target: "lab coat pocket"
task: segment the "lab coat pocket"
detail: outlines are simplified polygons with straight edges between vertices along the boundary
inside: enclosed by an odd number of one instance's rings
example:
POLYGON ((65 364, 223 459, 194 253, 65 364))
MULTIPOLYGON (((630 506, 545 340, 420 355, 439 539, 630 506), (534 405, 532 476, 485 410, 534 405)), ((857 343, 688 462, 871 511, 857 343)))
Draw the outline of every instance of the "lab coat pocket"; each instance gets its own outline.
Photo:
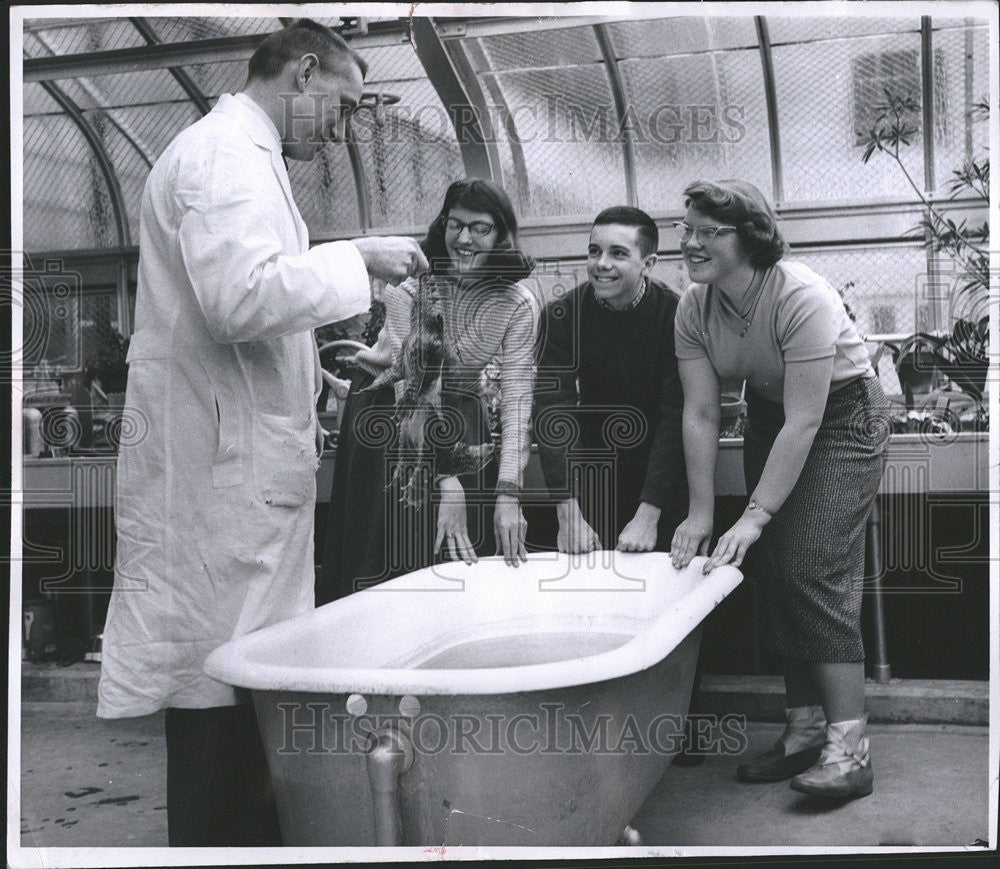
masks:
POLYGON ((315 427, 309 418, 273 415, 259 412, 253 416, 253 465, 258 494, 267 505, 293 507, 300 506, 315 497, 315 480, 318 461, 314 439, 315 427))

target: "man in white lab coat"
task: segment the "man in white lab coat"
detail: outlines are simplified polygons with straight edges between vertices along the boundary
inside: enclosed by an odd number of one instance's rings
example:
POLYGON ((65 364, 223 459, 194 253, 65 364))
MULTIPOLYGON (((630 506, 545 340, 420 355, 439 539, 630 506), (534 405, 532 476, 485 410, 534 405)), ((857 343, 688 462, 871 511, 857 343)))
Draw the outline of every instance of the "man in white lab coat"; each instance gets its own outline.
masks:
POLYGON ((396 282, 427 267, 414 239, 372 237, 309 247, 307 229, 293 200, 283 157, 308 161, 325 142, 343 138, 347 117, 360 100, 366 64, 338 35, 313 22, 300 21, 264 40, 250 61, 248 81, 241 94, 221 96, 214 110, 176 137, 150 171, 142 201, 135 331, 130 343, 125 434, 119 455, 116 512, 118 543, 114 587, 104 633, 98 716, 112 718, 145 715, 166 708, 170 845, 279 844, 280 840, 252 707, 233 688, 209 678, 201 669, 206 655, 229 639, 311 609, 314 579, 313 534, 317 449, 315 405, 321 382, 313 328, 362 313, 370 306, 370 278, 396 282))

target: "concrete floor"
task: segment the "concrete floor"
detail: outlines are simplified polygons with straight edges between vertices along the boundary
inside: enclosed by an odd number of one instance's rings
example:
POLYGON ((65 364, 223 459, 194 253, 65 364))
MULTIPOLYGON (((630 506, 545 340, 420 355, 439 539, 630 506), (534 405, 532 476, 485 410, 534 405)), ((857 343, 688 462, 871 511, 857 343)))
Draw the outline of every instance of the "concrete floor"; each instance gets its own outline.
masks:
MULTIPOLYGON (((740 756, 715 756, 692 768, 671 767, 633 822, 647 846, 716 846, 724 848, 803 846, 861 848, 877 846, 967 846, 988 838, 988 728, 951 725, 870 725, 871 748, 876 778, 874 795, 834 807, 789 790, 787 783, 752 785, 738 783, 733 775, 740 756)), ((166 846, 167 836, 165 801, 165 745, 162 713, 138 719, 103 721, 96 718, 90 702, 27 702, 22 708, 20 817, 22 848, 75 847, 166 846)), ((781 727, 768 723, 750 723, 744 756, 764 749, 777 737, 781 727)))

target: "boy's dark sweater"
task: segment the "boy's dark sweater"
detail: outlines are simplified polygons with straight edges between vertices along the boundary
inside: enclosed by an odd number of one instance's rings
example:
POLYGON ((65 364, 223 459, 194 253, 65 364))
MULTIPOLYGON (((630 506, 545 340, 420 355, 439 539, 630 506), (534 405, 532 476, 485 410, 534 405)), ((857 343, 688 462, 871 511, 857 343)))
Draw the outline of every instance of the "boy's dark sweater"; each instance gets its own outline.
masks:
POLYGON ((593 451, 592 458, 615 455, 619 533, 643 500, 667 512, 687 512, 687 493, 681 430, 683 399, 674 347, 674 318, 679 297, 663 283, 649 279, 643 297, 634 308, 616 312, 598 302, 588 281, 565 296, 548 304, 543 317, 543 339, 535 390, 535 430, 544 476, 551 496, 558 501, 581 493, 570 490, 568 452, 593 451), (552 413, 565 413, 570 406, 581 435, 566 445, 552 413), (556 404, 560 410, 545 412, 556 404))

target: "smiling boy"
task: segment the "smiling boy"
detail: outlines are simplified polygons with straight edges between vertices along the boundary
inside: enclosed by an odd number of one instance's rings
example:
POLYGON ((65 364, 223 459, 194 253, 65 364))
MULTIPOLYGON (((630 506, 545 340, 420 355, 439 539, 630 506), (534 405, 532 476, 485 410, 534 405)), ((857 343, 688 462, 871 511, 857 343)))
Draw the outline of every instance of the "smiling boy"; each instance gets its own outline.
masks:
POLYGON ((547 306, 543 320, 544 334, 535 389, 535 433, 549 496, 556 501, 558 550, 572 553, 612 547, 627 551, 667 550, 675 527, 685 516, 687 493, 681 433, 683 399, 674 347, 674 318, 679 296, 649 275, 657 259, 658 229, 650 217, 636 208, 617 206, 600 212, 590 233, 587 263, 588 280, 547 306), (566 413, 573 417, 578 436, 574 443, 565 443, 566 413))

